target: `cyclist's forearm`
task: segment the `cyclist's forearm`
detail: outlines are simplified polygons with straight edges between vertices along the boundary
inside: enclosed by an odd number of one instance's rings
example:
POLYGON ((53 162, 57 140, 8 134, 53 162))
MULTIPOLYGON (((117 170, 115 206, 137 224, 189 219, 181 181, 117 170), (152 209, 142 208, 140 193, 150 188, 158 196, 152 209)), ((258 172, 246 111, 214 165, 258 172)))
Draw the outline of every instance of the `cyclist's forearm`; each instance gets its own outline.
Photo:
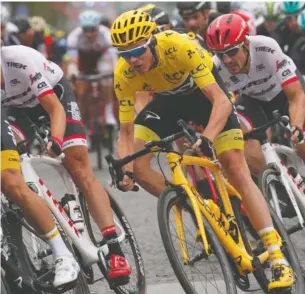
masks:
MULTIPOLYGON (((129 155, 134 153, 134 146, 133 137, 133 133, 131 134, 121 134, 118 140, 117 149, 118 158, 123 158, 129 155)), ((133 162, 131 162, 123 167, 123 170, 129 171, 133 172, 133 162)))
POLYGON ((290 119, 290 123, 291 125, 295 125, 301 128, 303 128, 304 123, 305 119, 305 94, 303 93, 296 93, 293 97, 289 99, 289 107, 290 119))

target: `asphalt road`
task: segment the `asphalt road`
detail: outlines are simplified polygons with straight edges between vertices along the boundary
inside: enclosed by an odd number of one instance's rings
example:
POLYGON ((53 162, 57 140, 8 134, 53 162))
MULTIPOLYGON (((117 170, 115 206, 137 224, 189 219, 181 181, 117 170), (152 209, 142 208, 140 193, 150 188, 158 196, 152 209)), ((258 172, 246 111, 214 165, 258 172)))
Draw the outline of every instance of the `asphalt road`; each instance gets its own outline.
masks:
MULTIPOLYGON (((177 294, 184 293, 178 282, 170 265, 163 247, 158 227, 156 210, 157 204, 157 199, 142 190, 136 193, 123 193, 117 190, 110 189, 111 193, 124 210, 138 241, 144 262, 148 287, 148 294, 168 294, 173 293, 177 294)), ((39 174, 44 180, 49 189, 53 192, 57 199, 61 198, 65 192, 64 186, 60 183, 56 172, 45 166, 37 166, 37 170, 39 174)), ((98 179, 103 184, 108 187, 110 181, 110 177, 107 170, 97 171, 96 166, 95 154, 90 154, 90 159, 96 175, 98 179)), ((293 240, 297 247, 300 259, 305 266, 305 250, 304 233, 302 238, 297 235, 293 240)), ((107 294, 112 292, 108 290, 104 283, 98 282, 90 287, 92 293, 100 293, 107 294)), ((251 290, 259 288, 253 278, 251 278, 251 290)), ((215 291, 211 288, 207 293, 226 293, 226 291, 221 292, 215 291)), ((100 277, 100 273, 96 270, 96 278, 100 277)), ((264 293, 261 291, 255 291, 251 293, 264 293)))

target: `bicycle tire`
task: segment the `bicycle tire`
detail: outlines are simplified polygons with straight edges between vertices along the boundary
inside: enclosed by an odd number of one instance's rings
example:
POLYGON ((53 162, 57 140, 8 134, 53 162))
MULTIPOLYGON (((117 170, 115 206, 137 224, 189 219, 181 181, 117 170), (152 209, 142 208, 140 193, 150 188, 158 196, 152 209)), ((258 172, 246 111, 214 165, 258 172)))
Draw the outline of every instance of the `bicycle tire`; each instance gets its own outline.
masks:
MULTIPOLYGON (((274 178, 278 178, 278 175, 273 169, 267 168, 259 175, 258 181, 258 185, 263 194, 268 201, 268 203, 271 198, 270 190, 268 188, 268 178, 270 175, 276 177, 274 178)), ((305 207, 300 203, 298 198, 296 196, 296 200, 301 213, 304 219, 305 219, 305 207)), ((279 182, 278 184, 282 186, 285 190, 285 187, 279 182)), ((279 188, 275 187, 276 190, 279 188)), ((304 231, 305 234, 305 229, 303 229, 304 231)))
MULTIPOLYGON (((120 222, 120 224, 125 232, 127 237, 126 239, 130 245, 134 258, 137 275, 137 290, 129 292, 124 290, 124 286, 114 288, 115 293, 122 294, 146 294, 146 278, 145 273, 142 256, 141 257, 139 246, 137 242, 134 234, 131 228, 123 211, 115 200, 107 190, 106 192, 109 197, 112 210, 120 222)), ((94 235, 92 224, 91 222, 93 221, 90 216, 86 200, 80 192, 79 199, 84 218, 85 223, 88 231, 89 236, 92 242, 98 247, 103 242, 101 234, 100 236, 101 240, 97 240, 94 235)), ((134 271, 132 268, 132 274, 134 271)))
MULTIPOLYGON (((162 192, 159 198, 158 203, 157 209, 158 217, 158 221, 160 232, 164 247, 172 267, 181 285, 185 292, 189 294, 193 294, 197 293, 191 284, 191 283, 187 277, 185 272, 182 267, 175 250, 173 242, 170 235, 169 223, 169 216, 170 208, 177 203, 178 203, 181 198, 178 191, 174 188, 168 188, 162 192)), ((237 293, 235 282, 230 264, 227 256, 221 244, 216 235, 207 221, 203 215, 204 224, 207 236, 213 248, 213 250, 220 264, 223 273, 224 279, 226 286, 226 293, 237 293)))
MULTIPOLYGON (((84 275, 81 270, 79 273, 76 283, 76 285, 74 288, 67 291, 62 292, 60 293, 66 294, 70 293, 77 294, 89 294, 91 293, 87 284, 86 277, 85 279, 84 275)), ((24 255, 28 260, 29 264, 31 264, 31 269, 32 267, 31 273, 33 281, 39 275, 41 275, 41 271, 45 270, 42 268, 38 270, 34 265, 32 260, 31 259, 30 254, 28 250, 31 247, 24 243, 24 239, 22 249, 24 255)), ((36 240, 41 240, 41 244, 45 244, 47 248, 48 247, 47 243, 29 226, 27 222, 22 219, 20 219, 20 223, 25 230, 31 234, 31 238, 33 236, 38 239, 36 240)), ((59 231, 64 242, 69 251, 73 254, 75 259, 77 260, 77 257, 74 252, 72 248, 64 231, 64 230, 59 228, 59 231)), ((42 294, 47 293, 49 292, 41 291, 42 294)), ((24 232, 23 229, 22 232, 24 232)))
POLYGON ((1 273, 1 294, 12 294, 12 293, 9 286, 3 273, 1 273))

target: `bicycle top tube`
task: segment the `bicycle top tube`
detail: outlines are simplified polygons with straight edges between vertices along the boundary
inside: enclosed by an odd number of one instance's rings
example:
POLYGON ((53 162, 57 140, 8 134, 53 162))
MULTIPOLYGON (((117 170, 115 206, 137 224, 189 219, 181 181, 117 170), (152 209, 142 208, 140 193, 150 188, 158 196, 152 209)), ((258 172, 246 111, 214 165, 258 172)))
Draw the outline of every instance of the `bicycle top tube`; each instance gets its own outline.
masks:
POLYGON ((290 133, 290 128, 284 125, 289 123, 289 119, 285 116, 279 116, 281 115, 277 112, 274 112, 273 115, 274 119, 270 122, 260 127, 254 129, 249 132, 243 136, 244 138, 244 140, 255 139, 260 141, 260 142, 265 140, 267 139, 266 130, 270 127, 276 124, 278 124, 283 128, 285 132, 290 133))

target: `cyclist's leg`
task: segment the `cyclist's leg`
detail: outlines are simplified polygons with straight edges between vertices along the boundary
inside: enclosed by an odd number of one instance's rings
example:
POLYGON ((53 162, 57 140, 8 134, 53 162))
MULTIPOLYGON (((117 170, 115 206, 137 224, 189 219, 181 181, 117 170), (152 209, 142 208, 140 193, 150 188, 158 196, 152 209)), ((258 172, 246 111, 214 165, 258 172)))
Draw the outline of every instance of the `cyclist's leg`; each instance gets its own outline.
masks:
MULTIPOLYGON (((2 109, 1 114, 1 164, 1 190, 7 197, 21 208, 26 219, 29 223, 38 233, 42 235, 49 245, 52 250, 56 265, 54 285, 56 287, 75 280, 79 271, 79 267, 72 255, 65 245, 57 228, 55 225, 53 217, 48 207, 41 197, 39 196, 30 189, 25 182, 20 169, 19 159, 19 155, 16 150, 15 141, 12 129, 9 125, 6 114, 2 109), (68 271, 65 270, 68 266, 68 271)), ((18 134, 21 135, 22 131, 18 134)))
POLYGON ((110 251, 110 256, 112 261, 109 276, 115 278, 121 276, 128 276, 130 273, 130 268, 125 259, 117 239, 117 235, 109 199, 107 194, 102 185, 96 178, 90 165, 85 133, 85 130, 81 120, 80 113, 73 93, 68 81, 64 77, 54 89, 58 97, 62 96, 61 101, 66 112, 66 131, 63 144, 63 148, 65 155, 63 162, 66 168, 71 175, 75 183, 86 198, 91 215, 101 231, 101 232, 108 242, 108 246, 110 251))
MULTIPOLYGON (((137 151, 143 148, 145 143, 152 140, 158 140, 179 131, 177 123, 179 119, 183 119, 187 121, 191 120, 191 108, 194 108, 194 102, 197 100, 193 93, 191 97, 174 95, 172 96, 155 94, 152 100, 137 116, 135 122, 135 137, 134 150, 137 151)), ((153 169, 151 166, 152 153, 134 160, 134 171, 139 184, 146 190, 154 196, 159 197, 160 193, 166 188, 164 181, 164 177, 153 169)))
POLYGON ((294 283, 295 279, 291 268, 281 251, 281 242, 277 232, 274 228, 267 204, 262 194, 251 178, 250 172, 245 159, 243 151, 243 144, 242 133, 236 115, 232 113, 222 133, 216 139, 213 144, 215 148, 216 152, 229 181, 240 193, 247 210, 248 216, 252 224, 259 234, 265 245, 268 250, 273 271, 273 279, 269 285, 269 289, 289 287, 294 283))
MULTIPOLYGON (((113 84, 113 78, 108 78, 101 81, 102 87, 102 97, 105 102, 105 121, 107 126, 113 126, 117 124, 116 119, 114 115, 113 102, 115 99, 115 94, 113 84)), ((114 48, 110 48, 104 53, 99 61, 98 66, 98 70, 101 74, 108 75, 113 74, 115 66, 118 60, 116 51, 114 48)))
MULTIPOLYGON (((238 113, 238 117, 242 126, 242 130, 244 134, 248 132, 254 128, 264 124, 268 122, 268 119, 262 107, 263 102, 255 100, 243 94, 238 101, 236 108, 238 113)), ((244 154, 248 165, 252 175, 257 176, 262 172, 266 165, 265 160, 261 151, 260 143, 256 140, 251 139, 246 141, 245 142, 244 154)))

